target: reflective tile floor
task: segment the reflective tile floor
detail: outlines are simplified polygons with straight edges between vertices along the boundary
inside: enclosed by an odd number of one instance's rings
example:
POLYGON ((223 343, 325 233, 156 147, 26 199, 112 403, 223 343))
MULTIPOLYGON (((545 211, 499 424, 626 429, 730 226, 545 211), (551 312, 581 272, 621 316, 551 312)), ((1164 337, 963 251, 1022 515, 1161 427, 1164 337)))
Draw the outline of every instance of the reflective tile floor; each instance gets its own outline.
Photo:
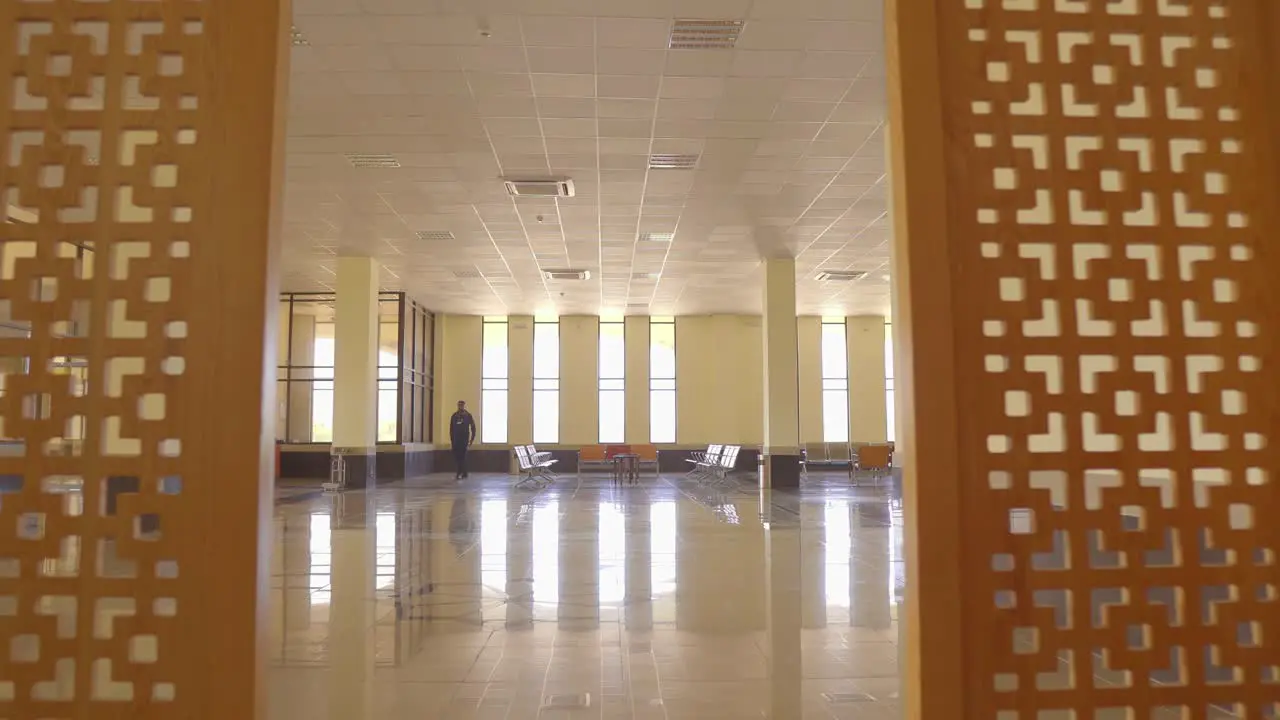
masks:
POLYGON ((699 720, 761 718, 898 718, 898 609, 903 589, 900 504, 886 487, 851 488, 844 475, 811 476, 803 491, 760 493, 745 476, 738 484, 713 489, 679 477, 645 478, 639 487, 615 488, 606 478, 569 477, 542 491, 515 490, 507 476, 474 477, 460 483, 436 477, 335 497, 296 488, 281 488, 275 519, 277 541, 272 592, 272 720, 359 719, 517 720, 525 718, 699 720))

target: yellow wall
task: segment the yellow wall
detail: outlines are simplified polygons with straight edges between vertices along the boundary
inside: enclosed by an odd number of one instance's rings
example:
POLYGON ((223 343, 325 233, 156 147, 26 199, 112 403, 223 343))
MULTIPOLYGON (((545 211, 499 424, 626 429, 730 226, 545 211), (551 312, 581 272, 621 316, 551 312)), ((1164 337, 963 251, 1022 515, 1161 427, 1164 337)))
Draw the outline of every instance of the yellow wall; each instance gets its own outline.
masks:
MULTIPOLYGON (((676 318, 677 405, 677 445, 701 445, 714 442, 757 445, 763 442, 763 337, 760 316, 714 315, 676 318)), ((599 319, 593 315, 560 317, 560 445, 579 446, 598 442, 598 361, 599 319)), ((851 441, 883 441, 885 431, 883 317, 854 317, 846 319, 850 370, 851 441)), ((444 429, 457 399, 465 399, 480 420, 481 316, 439 315, 437 324, 437 428, 444 429)), ((512 316, 509 320, 509 444, 532 440, 532 317, 512 316)), ((647 443, 649 434, 648 370, 649 366, 648 317, 635 316, 626 318, 626 438, 629 443, 647 443)), ((821 318, 805 316, 797 319, 801 442, 822 443, 821 350, 821 318)), ((448 442, 443 432, 437 431, 436 443, 448 442)))
POLYGON ((448 421, 455 409, 457 400, 465 400, 479 424, 481 407, 481 382, 482 316, 438 315, 436 321, 436 379, 435 406, 436 417, 434 442, 443 445, 449 444, 448 421))
POLYGON ((757 316, 714 315, 677 317, 676 325, 677 442, 683 444, 727 443, 760 444, 763 439, 763 363, 761 318, 757 316))
POLYGON ((559 319, 560 327, 560 443, 571 445, 596 444, 599 432, 598 372, 599 318, 594 316, 564 316, 559 319))

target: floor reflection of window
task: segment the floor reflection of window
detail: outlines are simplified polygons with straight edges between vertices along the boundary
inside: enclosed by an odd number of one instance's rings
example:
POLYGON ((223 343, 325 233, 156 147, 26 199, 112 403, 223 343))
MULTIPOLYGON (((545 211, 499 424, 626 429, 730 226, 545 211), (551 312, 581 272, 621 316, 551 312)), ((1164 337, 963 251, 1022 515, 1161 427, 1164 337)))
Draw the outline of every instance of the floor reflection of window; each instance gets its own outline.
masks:
POLYGON ((677 530, 676 502, 669 500, 655 502, 650 509, 650 536, 651 582, 655 622, 675 621, 675 606, 674 599, 677 578, 676 557, 677 530))
POLYGON ((533 596, 535 603, 554 604, 558 602, 559 579, 559 509, 557 501, 553 501, 533 509, 532 534, 533 596))
POLYGON ((890 520, 889 553, 889 566, 888 589, 891 606, 897 604, 902 598, 906 580, 905 556, 903 550, 903 518, 901 508, 890 508, 889 516, 890 520))
POLYGON ((625 597, 626 590, 625 567, 625 549, 626 533, 625 516, 619 507, 610 503, 602 503, 599 507, 598 536, 599 588, 599 601, 601 605, 621 603, 625 597))
POLYGON ((396 551, 397 517, 395 513, 377 513, 375 521, 375 542, 376 566, 375 589, 381 590, 394 589, 396 582, 396 551))
POLYGON ((488 499, 481 502, 480 548, 481 560, 482 605, 485 620, 497 619, 506 615, 503 605, 507 590, 507 501, 499 499, 488 499))
POLYGON ((824 575, 826 603, 828 607, 849 607, 851 586, 850 561, 852 548, 851 525, 851 509, 847 503, 826 503, 824 510, 825 548, 825 562, 824 575))
POLYGON ((311 592, 310 597, 313 610, 313 620, 324 619, 328 613, 328 606, 331 600, 332 562, 331 527, 329 513, 313 513, 310 517, 310 523, 308 587, 311 592))

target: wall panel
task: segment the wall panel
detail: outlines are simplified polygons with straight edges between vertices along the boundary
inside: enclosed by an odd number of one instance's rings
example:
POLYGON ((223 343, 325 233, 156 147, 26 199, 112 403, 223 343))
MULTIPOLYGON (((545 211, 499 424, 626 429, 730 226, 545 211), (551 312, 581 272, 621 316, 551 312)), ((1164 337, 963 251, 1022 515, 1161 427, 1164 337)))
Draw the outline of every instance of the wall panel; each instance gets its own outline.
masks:
POLYGON ((277 332, 278 230, 289 3, 266 0, 178 3, 107 0, 100 2, 0 3, 0 157, 0 184, 26 223, 0 224, 0 240, 18 259, 0 272, 0 320, 29 329, 0 338, 0 357, 23 358, 28 371, 7 376, 0 421, 16 452, 0 457, 0 476, 21 479, 21 489, 0 499, 0 563, 17 571, 0 573, 0 653, 0 677, 10 684, 0 703, 0 717, 187 718, 264 717, 263 656, 272 508, 271 455, 277 332), (92 247, 83 264, 61 255, 67 239, 92 247), (86 383, 68 383, 67 367, 85 368, 86 383), (56 294, 30 292, 55 279, 56 294), (41 399, 42 412, 28 412, 32 397, 41 399))
POLYGON ((449 444, 448 430, 450 417, 456 410, 456 402, 464 400, 477 421, 477 445, 480 440, 479 429, 481 421, 482 340, 483 320, 482 316, 464 315, 440 315, 437 325, 440 329, 441 356, 436 407, 437 416, 436 427, 440 428, 436 442, 442 445, 449 444))
POLYGON ((1263 718, 1280 713, 1276 681, 1280 658, 1280 529, 1274 521, 1280 404, 1280 313, 1277 196, 1280 192, 1279 8, 1270 0, 1125 2, 897 1, 889 9, 890 98, 896 219, 895 327, 903 372, 895 377, 909 453, 905 489, 908 562, 908 718, 1263 718))
POLYGON ((508 444, 527 444, 533 441, 533 332, 534 320, 532 316, 509 316, 508 321, 509 382, 508 407, 508 444))
POLYGON ((561 316, 560 321, 561 361, 561 416, 560 443, 573 445, 594 444, 598 441, 599 430, 598 371, 599 318, 594 316, 561 316))

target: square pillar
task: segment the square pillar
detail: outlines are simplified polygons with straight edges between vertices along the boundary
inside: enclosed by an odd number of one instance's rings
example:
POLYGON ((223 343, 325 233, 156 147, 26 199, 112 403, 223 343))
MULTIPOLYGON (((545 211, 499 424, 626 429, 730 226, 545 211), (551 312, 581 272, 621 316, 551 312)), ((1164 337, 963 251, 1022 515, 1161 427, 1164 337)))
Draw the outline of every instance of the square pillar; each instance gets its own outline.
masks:
POLYGON ((335 331, 334 408, 332 453, 346 455, 347 487, 371 487, 376 481, 376 441, 378 358, 378 268, 374 259, 361 257, 344 257, 338 259, 335 312, 335 331))
POLYGON ((848 368, 848 400, 850 412, 849 438, 852 443, 883 443, 887 441, 887 425, 885 345, 885 318, 878 316, 856 316, 846 318, 846 333, 848 368))
POLYGON ((800 478, 798 345, 795 286, 795 260, 787 258, 765 260, 763 339, 764 363, 764 464, 761 480, 762 486, 779 488, 798 487, 800 478))

